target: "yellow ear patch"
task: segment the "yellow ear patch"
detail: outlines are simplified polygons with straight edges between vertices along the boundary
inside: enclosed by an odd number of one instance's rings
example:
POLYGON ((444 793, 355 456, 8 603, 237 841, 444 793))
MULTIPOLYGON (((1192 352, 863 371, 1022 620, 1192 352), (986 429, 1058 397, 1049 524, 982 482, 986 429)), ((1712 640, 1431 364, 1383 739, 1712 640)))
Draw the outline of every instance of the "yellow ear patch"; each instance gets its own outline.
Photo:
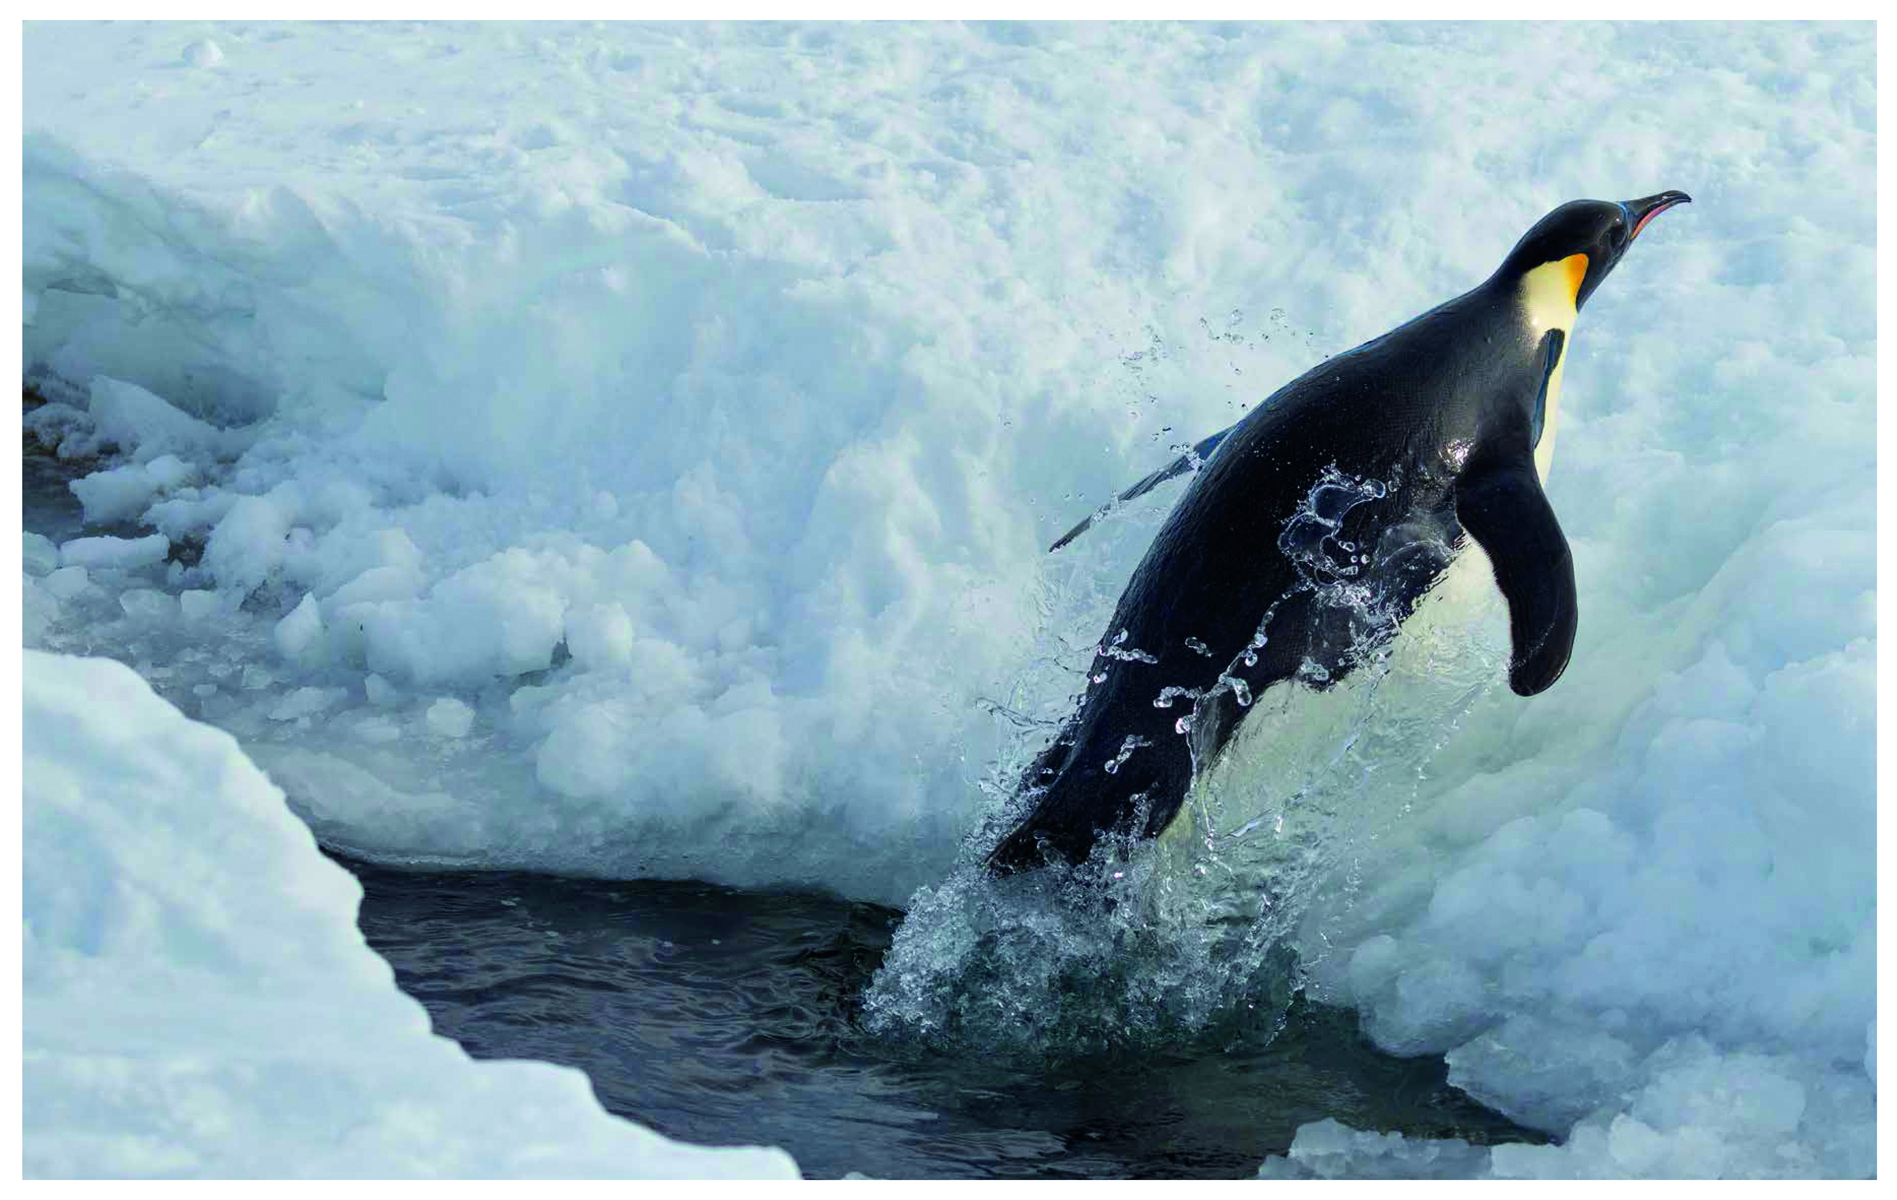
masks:
POLYGON ((1579 290, 1586 278, 1588 258, 1585 254, 1575 254, 1534 267, 1523 276, 1521 296, 1525 317, 1537 340, 1549 328, 1570 329, 1576 320, 1579 290))
POLYGON ((1578 293, 1585 279, 1589 264, 1589 257, 1584 253, 1576 253, 1561 261, 1567 272, 1570 296, 1578 305, 1578 293))

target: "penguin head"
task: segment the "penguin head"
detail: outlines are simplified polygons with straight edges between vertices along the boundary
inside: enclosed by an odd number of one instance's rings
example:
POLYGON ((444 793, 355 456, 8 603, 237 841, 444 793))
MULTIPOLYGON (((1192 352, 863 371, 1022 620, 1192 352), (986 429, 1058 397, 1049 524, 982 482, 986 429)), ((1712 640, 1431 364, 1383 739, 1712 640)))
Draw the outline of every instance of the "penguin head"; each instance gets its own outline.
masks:
POLYGON ((1537 222, 1520 240, 1504 262, 1497 276, 1515 282, 1538 268, 1560 264, 1573 291, 1573 303, 1577 310, 1611 271, 1644 227, 1668 207, 1691 201, 1685 193, 1671 190, 1627 202, 1579 200, 1561 205, 1537 222))

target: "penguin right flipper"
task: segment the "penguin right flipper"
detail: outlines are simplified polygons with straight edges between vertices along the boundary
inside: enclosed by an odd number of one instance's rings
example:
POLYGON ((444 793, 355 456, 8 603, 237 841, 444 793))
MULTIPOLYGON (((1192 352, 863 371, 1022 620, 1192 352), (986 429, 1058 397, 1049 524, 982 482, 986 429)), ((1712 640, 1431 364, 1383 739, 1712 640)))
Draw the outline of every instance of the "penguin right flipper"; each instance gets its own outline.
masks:
POLYGON ((1524 452, 1467 467, 1456 485, 1456 519, 1490 557, 1498 587, 1509 605, 1513 651, 1509 674, 1512 691, 1528 697, 1546 689, 1558 679, 1569 661, 1578 623, 1576 589, 1571 552, 1554 513, 1540 485, 1532 459, 1524 452))
MULTIPOLYGON (((1237 426, 1233 426, 1209 436, 1198 443, 1186 454, 1180 456, 1167 465, 1147 476, 1119 495, 1112 506, 1133 500, 1148 493, 1160 484, 1203 465, 1217 447, 1237 426)), ((1049 553, 1059 550, 1090 528, 1096 516, 1104 515, 1105 508, 1086 518, 1049 547, 1049 553)))

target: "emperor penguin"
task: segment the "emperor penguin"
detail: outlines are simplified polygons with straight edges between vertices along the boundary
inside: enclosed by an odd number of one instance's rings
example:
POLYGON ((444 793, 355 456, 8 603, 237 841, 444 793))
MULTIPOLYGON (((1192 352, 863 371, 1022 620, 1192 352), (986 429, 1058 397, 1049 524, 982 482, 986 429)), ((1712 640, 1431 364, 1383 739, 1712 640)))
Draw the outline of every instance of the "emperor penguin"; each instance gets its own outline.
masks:
MULTIPOLYGON (((1287 383, 1240 420, 1120 494, 1127 501, 1180 474, 1197 470, 1129 581, 1093 659, 1077 708, 1020 781, 1028 813, 987 857, 999 874, 1047 864, 1079 865, 1105 834, 1157 837, 1177 816, 1196 772, 1211 766, 1260 694, 1273 687, 1333 688, 1393 636, 1472 538, 1485 554, 1510 615, 1509 685, 1524 698, 1554 685, 1568 663, 1578 623, 1571 551, 1543 489, 1552 451, 1564 365, 1577 312, 1655 216, 1691 197, 1668 191, 1626 202, 1576 200, 1556 208, 1527 231, 1488 280, 1287 383), (1363 607, 1335 604, 1338 585, 1371 599, 1381 619, 1363 621, 1363 607)), ((1089 526, 1089 517, 1050 548, 1057 551, 1089 526)))

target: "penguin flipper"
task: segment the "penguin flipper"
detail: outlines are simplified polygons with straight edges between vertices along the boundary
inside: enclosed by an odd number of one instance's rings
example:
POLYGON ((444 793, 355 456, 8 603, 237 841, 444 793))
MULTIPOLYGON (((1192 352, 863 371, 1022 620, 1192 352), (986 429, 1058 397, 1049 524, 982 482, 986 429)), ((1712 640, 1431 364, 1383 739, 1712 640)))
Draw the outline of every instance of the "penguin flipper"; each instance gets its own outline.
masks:
POLYGON ((1509 675, 1511 689, 1522 697, 1537 694, 1555 683, 1569 662, 1578 622, 1577 597, 1571 552, 1554 513, 1542 489, 1531 458, 1522 453, 1465 470, 1456 487, 1457 520, 1489 556, 1498 586, 1510 608, 1512 652, 1509 675))
POLYGON ((1049 547, 1049 554, 1059 550, 1090 528, 1096 518, 1118 504, 1130 501, 1146 494, 1162 483, 1195 469, 1205 461, 1236 425, 1209 436, 1198 443, 1189 451, 1120 493, 1116 500, 1086 518, 1049 547))

